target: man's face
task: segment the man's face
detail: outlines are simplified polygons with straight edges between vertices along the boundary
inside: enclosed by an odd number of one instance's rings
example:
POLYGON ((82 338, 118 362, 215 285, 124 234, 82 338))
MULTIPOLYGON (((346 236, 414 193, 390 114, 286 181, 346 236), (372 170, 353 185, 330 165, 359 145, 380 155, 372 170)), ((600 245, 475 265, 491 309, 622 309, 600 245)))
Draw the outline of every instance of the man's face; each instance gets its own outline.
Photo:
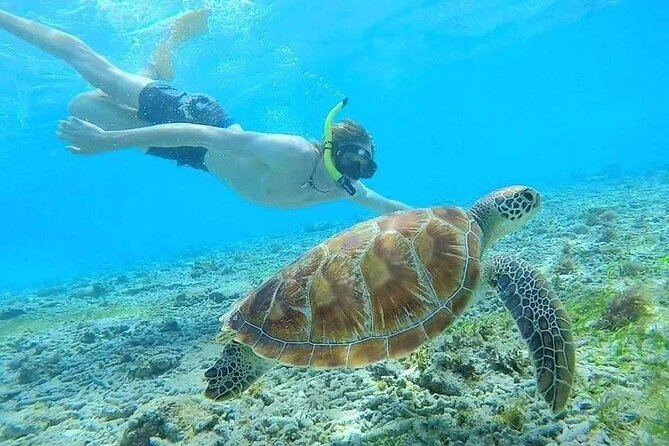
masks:
POLYGON ((357 180, 361 178, 371 178, 375 173, 377 166, 373 158, 371 146, 370 144, 365 145, 361 144, 347 144, 340 146, 337 150, 337 168, 342 174, 353 180, 357 180))

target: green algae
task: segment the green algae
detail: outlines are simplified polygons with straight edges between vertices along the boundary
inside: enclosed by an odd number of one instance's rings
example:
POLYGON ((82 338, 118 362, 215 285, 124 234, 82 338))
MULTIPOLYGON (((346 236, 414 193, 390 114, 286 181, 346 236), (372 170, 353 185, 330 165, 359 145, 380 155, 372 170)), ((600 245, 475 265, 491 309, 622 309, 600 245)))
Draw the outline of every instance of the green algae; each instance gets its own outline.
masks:
POLYGON ((517 431, 521 431, 527 421, 525 413, 527 405, 526 401, 519 400, 505 408, 498 414, 496 416, 501 422, 517 431))
MULTIPOLYGON (((654 311, 650 308, 642 313, 638 319, 613 329, 607 329, 600 324, 612 299, 621 294, 609 285, 598 290, 586 292, 578 298, 567 302, 565 306, 572 319, 575 337, 588 337, 588 361, 596 367, 608 367, 616 370, 614 378, 587 383, 577 375, 576 387, 582 389, 594 402, 594 413, 601 427, 612 437, 627 445, 639 431, 646 432, 652 439, 650 444, 665 444, 669 438, 669 391, 669 371, 666 366, 666 355, 669 350, 669 335, 661 328, 653 330, 653 326, 666 327, 665 309, 659 308, 654 311), (629 384, 638 389, 636 396, 630 396, 628 389, 629 384)), ((639 287, 641 293, 646 292, 639 287)))
POLYGON ((609 302, 616 292, 612 287, 605 287, 601 289, 588 292, 576 298, 564 302, 565 308, 572 321, 572 328, 574 333, 589 333, 593 331, 593 325, 604 313, 609 302))
POLYGON ((64 314, 39 314, 34 316, 26 315, 6 321, 0 326, 0 339, 11 336, 15 336, 28 332, 35 334, 77 322, 88 322, 100 319, 109 318, 128 318, 148 313, 147 309, 133 305, 112 305, 114 306, 92 308, 90 309, 83 308, 64 314))
POLYGON ((666 255, 659 260, 659 263, 660 267, 667 269, 669 268, 669 255, 666 255))
MULTIPOLYGON (((563 302, 572 320, 572 327, 575 339, 588 340, 587 347, 577 348, 577 372, 575 386, 576 392, 581 392, 593 401, 593 413, 599 422, 599 427, 622 444, 627 444, 641 432, 645 432, 658 442, 650 445, 669 443, 669 382, 669 370, 666 366, 666 355, 669 350, 669 335, 662 329, 651 329, 656 324, 662 327, 665 309, 659 308, 641 312, 638 319, 625 324, 606 328, 602 322, 613 299, 624 293, 610 285, 597 288, 573 290, 572 297, 563 302), (604 379, 587 382, 579 373, 579 355, 583 367, 607 368, 617 370, 613 379, 604 379), (639 394, 632 398, 626 390, 628 384, 637 388, 643 403, 639 407, 639 394)), ((467 315, 449 330, 461 337, 499 338, 501 332, 513 329, 511 320, 503 310, 488 313, 467 315)), ((502 423, 517 430, 521 429, 524 422, 522 408, 511 405, 497 415, 497 419, 502 423)), ((417 353, 411 360, 416 365, 424 367, 426 351, 417 353)), ((641 277, 635 279, 639 293, 651 294, 639 284, 641 277)))

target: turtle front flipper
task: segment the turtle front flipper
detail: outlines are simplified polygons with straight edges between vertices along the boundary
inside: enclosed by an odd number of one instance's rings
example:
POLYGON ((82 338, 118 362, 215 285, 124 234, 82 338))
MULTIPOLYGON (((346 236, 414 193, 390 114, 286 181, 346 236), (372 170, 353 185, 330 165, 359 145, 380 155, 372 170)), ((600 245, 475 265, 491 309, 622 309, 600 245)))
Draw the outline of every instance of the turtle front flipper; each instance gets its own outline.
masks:
POLYGON ((506 256, 495 256, 484 265, 484 275, 486 282, 499 291, 500 298, 516 322, 523 340, 527 343, 534 365, 538 391, 556 414, 564 409, 568 400, 573 382, 575 366, 575 353, 570 320, 562 304, 544 277, 531 265, 524 261, 506 256))
POLYGON ((255 355, 250 347, 239 343, 235 341, 231 341, 225 346, 219 359, 204 374, 207 381, 207 387, 204 392, 205 396, 215 400, 225 400, 239 395, 273 366, 271 362, 255 355))

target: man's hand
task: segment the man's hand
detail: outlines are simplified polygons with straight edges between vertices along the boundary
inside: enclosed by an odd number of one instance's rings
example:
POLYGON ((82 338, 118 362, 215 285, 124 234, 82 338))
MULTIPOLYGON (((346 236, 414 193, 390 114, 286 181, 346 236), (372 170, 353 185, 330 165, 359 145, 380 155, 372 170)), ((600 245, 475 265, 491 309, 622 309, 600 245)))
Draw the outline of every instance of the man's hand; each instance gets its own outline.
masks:
POLYGON ((356 189, 356 194, 351 199, 355 202, 369 209, 383 214, 393 212, 411 209, 411 207, 404 203, 395 200, 391 200, 382 196, 363 185, 360 181, 356 181, 354 185, 356 189))
POLYGON ((70 117, 66 120, 59 121, 58 128, 56 134, 58 137, 67 141, 71 144, 66 148, 71 152, 77 154, 95 154, 107 151, 111 148, 106 144, 105 131, 93 124, 75 117, 70 117))

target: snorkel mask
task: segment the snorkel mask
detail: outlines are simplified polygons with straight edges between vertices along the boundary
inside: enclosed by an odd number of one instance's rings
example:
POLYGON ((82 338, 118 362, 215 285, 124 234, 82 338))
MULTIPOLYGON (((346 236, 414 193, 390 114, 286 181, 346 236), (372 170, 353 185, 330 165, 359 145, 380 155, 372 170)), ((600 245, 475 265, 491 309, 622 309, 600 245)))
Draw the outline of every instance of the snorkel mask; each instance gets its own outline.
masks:
POLYGON ((360 178, 371 178, 375 173, 377 166, 372 157, 372 153, 367 149, 358 145, 352 144, 346 144, 338 147, 336 152, 333 153, 332 135, 332 122, 334 118, 348 103, 348 97, 345 97, 336 105, 332 108, 326 117, 324 125, 324 142, 323 146, 324 154, 324 162, 325 168, 331 178, 351 196, 355 194, 356 190, 352 184, 350 179, 356 180, 360 178))
POLYGON ((334 163, 339 172, 354 180, 361 178, 371 178, 375 173, 377 166, 369 150, 357 145, 351 144, 348 144, 338 147, 334 154, 334 163))

